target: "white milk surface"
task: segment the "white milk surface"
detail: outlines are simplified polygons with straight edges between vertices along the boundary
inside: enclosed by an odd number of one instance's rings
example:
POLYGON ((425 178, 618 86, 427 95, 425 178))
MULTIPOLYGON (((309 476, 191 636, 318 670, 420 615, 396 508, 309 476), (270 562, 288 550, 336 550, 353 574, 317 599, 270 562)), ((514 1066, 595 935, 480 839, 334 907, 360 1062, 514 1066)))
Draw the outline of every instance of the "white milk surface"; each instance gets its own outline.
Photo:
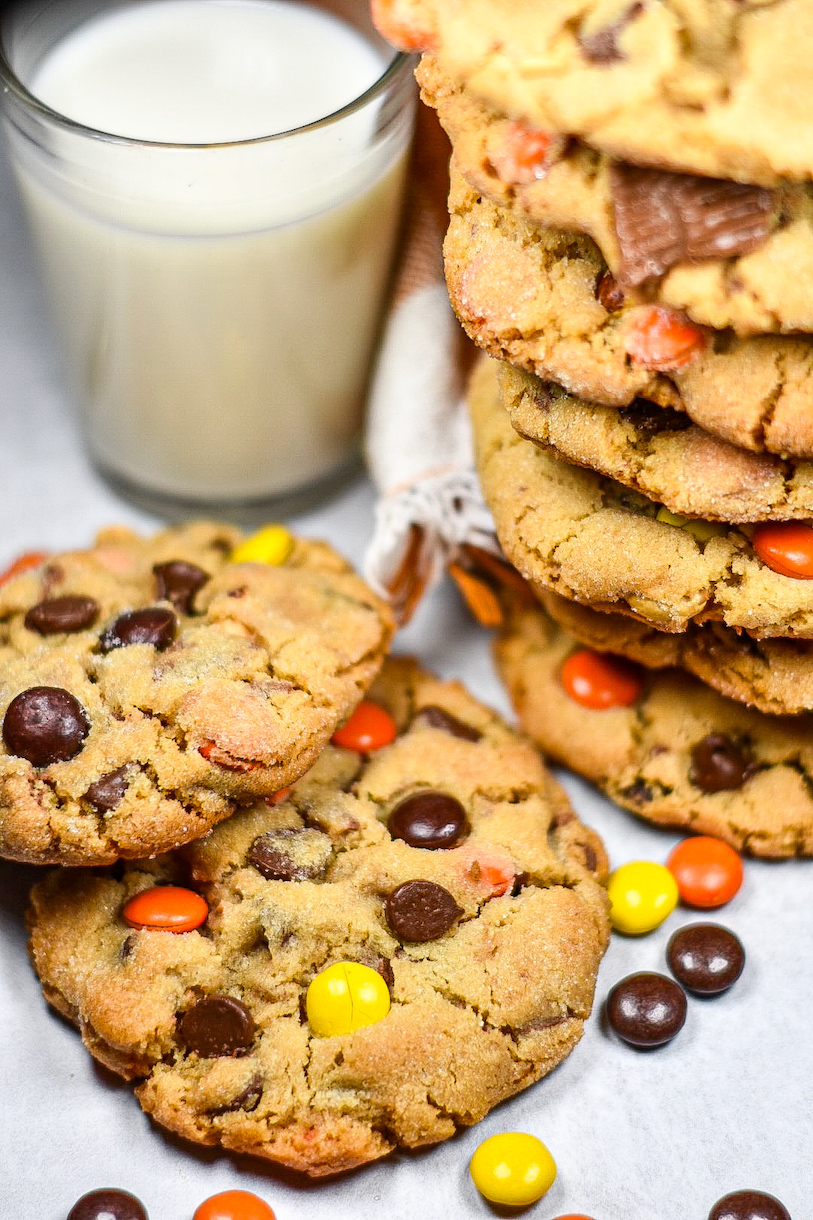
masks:
POLYGON ((28 87, 48 105, 87 127, 149 143, 116 142, 62 129, 53 133, 58 159, 46 157, 11 130, 17 165, 93 455, 107 471, 151 492, 212 503, 279 496, 327 477, 347 461, 358 437, 365 385, 396 233, 408 126, 384 138, 374 136, 380 101, 328 124, 276 140, 260 138, 319 120, 353 101, 377 80, 386 66, 379 51, 344 23, 306 5, 275 0, 151 0, 91 20, 66 37, 42 61, 28 87))

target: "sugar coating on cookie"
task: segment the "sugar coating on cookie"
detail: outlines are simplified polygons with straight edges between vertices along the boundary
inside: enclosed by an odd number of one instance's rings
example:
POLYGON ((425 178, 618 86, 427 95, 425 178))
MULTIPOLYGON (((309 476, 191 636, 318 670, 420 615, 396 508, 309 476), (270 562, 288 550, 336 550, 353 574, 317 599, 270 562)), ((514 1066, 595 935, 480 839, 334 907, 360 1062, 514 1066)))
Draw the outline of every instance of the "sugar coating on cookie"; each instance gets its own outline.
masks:
POLYGON ((608 937, 605 854, 597 836, 580 823, 531 743, 470 697, 459 684, 437 681, 406 659, 388 661, 370 696, 389 710, 399 729, 394 742, 368 755, 330 745, 282 803, 245 808, 195 844, 157 860, 132 863, 120 875, 58 870, 34 889, 30 916, 32 957, 49 1001, 79 1025, 88 1050, 114 1070, 136 1080, 142 1106, 160 1123, 188 1139, 264 1157, 315 1176, 337 1172, 381 1156, 399 1144, 414 1148, 444 1139, 551 1070, 575 1046, 591 1008, 596 971, 608 937), (317 1036, 308 1024, 305 998, 312 981, 329 967, 348 962, 379 972, 392 995, 367 1024, 345 1035, 317 1036), (205 926, 183 934, 130 927, 121 910, 135 894, 166 881, 200 891, 210 908, 205 926), (413 845, 444 801, 463 810, 454 846, 430 848, 413 845))

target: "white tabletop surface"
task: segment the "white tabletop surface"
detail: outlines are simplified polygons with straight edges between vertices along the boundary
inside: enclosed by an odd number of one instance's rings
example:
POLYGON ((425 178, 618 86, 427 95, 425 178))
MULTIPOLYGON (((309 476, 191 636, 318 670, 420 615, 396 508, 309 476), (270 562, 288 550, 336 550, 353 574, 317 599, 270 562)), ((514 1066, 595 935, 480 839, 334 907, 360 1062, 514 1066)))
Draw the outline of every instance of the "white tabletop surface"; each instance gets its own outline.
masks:
MULTIPOLYGON (((813 969, 813 862, 747 863, 741 893, 716 917, 738 933, 747 951, 745 974, 728 994, 710 1001, 690 1000, 687 1024, 673 1043, 655 1052, 635 1052, 601 1027, 601 1004, 611 986, 626 974, 643 969, 665 970, 665 944, 675 928, 703 916, 679 908, 657 932, 640 940, 614 937, 599 974, 595 1013, 578 1048, 557 1072, 445 1144, 419 1154, 400 1154, 338 1180, 309 1185, 257 1162, 183 1144, 146 1119, 127 1085, 93 1064, 72 1027, 47 1009, 26 957, 24 918, 27 890, 37 870, 0 862, 0 1216, 6 1220, 64 1220, 77 1197, 89 1190, 109 1185, 131 1190, 144 1202, 151 1220, 188 1220, 207 1196, 231 1187, 255 1191, 273 1207, 279 1220, 461 1220, 498 1214, 479 1197, 467 1174, 468 1159, 481 1140, 499 1131, 535 1132, 548 1145, 559 1167, 554 1187, 529 1213, 542 1220, 577 1211, 600 1220, 704 1220, 720 1195, 748 1186, 777 1194, 796 1220, 813 1218, 813 969)), ((158 523, 122 502, 88 466, 69 410, 29 246, 7 165, 0 159, 0 566, 26 549, 57 549, 85 544, 104 523, 123 522, 148 529, 158 523)), ((487 634, 469 620, 448 586, 428 597, 411 626, 396 639, 396 650, 415 652, 435 672, 464 679, 477 696, 510 716, 509 706, 492 668, 487 634)), ((649 828, 569 776, 565 779, 579 813, 604 836, 613 866, 638 857, 664 861, 677 836, 649 828)), ((358 564, 370 532, 373 493, 361 483, 327 507, 292 522, 304 534, 325 537, 358 564)))

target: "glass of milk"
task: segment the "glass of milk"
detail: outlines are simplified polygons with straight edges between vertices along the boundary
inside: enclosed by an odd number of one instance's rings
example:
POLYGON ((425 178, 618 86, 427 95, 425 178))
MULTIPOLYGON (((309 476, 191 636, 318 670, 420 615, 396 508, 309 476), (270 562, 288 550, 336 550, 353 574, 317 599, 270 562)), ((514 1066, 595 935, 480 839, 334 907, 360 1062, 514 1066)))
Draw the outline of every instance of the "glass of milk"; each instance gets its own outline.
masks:
POLYGON ((7 5, 0 20, 0 73, 5 91, 4 125, 51 299, 90 453, 98 468, 126 494, 169 516, 202 509, 286 512, 304 508, 338 486, 356 466, 366 383, 381 321, 396 239, 415 100, 412 60, 385 47, 369 22, 366 0, 308 4, 293 0, 36 0, 7 5))

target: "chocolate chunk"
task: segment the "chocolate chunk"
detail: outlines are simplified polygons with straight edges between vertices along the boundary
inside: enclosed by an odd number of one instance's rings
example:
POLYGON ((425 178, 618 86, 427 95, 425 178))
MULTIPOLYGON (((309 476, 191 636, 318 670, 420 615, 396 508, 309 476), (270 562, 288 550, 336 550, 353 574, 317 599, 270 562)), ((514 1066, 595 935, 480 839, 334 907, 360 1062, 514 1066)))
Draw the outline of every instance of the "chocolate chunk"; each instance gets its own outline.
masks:
POLYGON ((146 644, 154 646, 159 651, 166 649, 174 640, 178 621, 172 611, 163 607, 151 607, 145 609, 128 612, 118 617, 102 634, 99 641, 99 648, 104 654, 121 647, 138 644, 146 644))
POLYGON ((651 787, 644 781, 640 779, 635 781, 621 790, 621 795, 632 801, 643 803, 653 800, 653 793, 651 787))
POLYGON ((669 1042, 681 1029, 685 1021, 688 1001, 683 990, 675 981, 657 973, 641 972, 626 977, 612 988, 606 1001, 606 1014, 612 1029, 626 1042, 640 1048, 653 1048, 669 1042))
POLYGON ((192 612, 192 602, 195 594, 210 578, 209 574, 196 565, 180 560, 156 565, 152 568, 156 578, 157 596, 159 600, 169 600, 179 612, 187 615, 192 612))
POLYGON ((99 612, 99 605, 93 598, 79 596, 64 596, 43 601, 32 607, 27 613, 24 620, 25 628, 44 636, 55 634, 77 632, 91 626, 95 621, 99 612))
POLYGON ((90 785, 84 794, 84 799, 98 812, 103 813, 112 811, 119 805, 125 794, 129 783, 128 773, 131 767, 128 763, 116 770, 106 774, 90 785))
POLYGON ((282 828, 258 836, 253 842, 248 854, 248 860, 266 879, 288 881, 322 880, 333 857, 333 849, 329 836, 310 828, 282 828))
POLYGON ((618 163, 611 166, 610 177, 615 214, 615 223, 621 254, 618 278, 623 285, 639 286, 649 279, 660 276, 677 263, 715 258, 729 258, 758 248, 769 236, 773 201, 772 193, 764 188, 732 182, 638 167, 618 163))
POLYGON ((179 1018, 179 1035, 187 1050, 196 1053, 203 1058, 244 1055, 251 1047, 254 1039, 255 1025, 250 1012, 240 1001, 229 996, 215 995, 201 999, 179 1018))
POLYGON ((684 431, 692 426, 692 421, 685 413, 669 407, 663 407, 643 399, 636 399, 629 407, 619 409, 620 418, 633 426, 640 436, 645 438, 665 432, 684 431))
POLYGON ((602 65, 622 61, 626 58, 621 51, 618 42, 618 37, 629 23, 640 15, 644 8, 642 1, 638 0, 627 8, 614 23, 591 33, 579 32, 578 41, 584 57, 593 63, 602 65))
POLYGON ((477 729, 461 721, 442 708, 434 705, 428 705, 420 709, 415 718, 444 731, 455 737, 472 742, 478 742, 482 737, 482 733, 477 729))
POLYGON ((527 887, 530 883, 530 874, 526 871, 516 874, 511 891, 512 896, 517 896, 523 888, 527 887))
POLYGON ((234 1112, 241 1110, 249 1113, 256 1109, 262 1096, 263 1090, 263 1080, 259 1075, 255 1075, 234 1099, 225 1105, 218 1108, 211 1113, 222 1114, 234 1112))
POLYGON ((393 969, 390 960, 380 955, 372 964, 372 968, 376 970, 384 980, 391 995, 393 991, 395 981, 393 969))
POLYGON ((589 844, 580 842, 573 845, 579 850, 583 857, 586 868, 591 872, 595 872, 597 865, 597 856, 593 847, 589 844))
POLYGON ((148 1220, 148 1215, 144 1207, 136 1197, 128 1192, 112 1188, 106 1188, 92 1191, 84 1195, 76 1202, 68 1215, 67 1220, 148 1220))
POLYGON ((673 934, 667 946, 667 961, 670 969, 680 983, 694 993, 707 996, 720 994, 733 985, 741 975, 745 960, 744 949, 739 939, 726 928, 714 923, 700 923, 687 926, 673 934))
POLYGON ((625 303, 625 294, 615 278, 609 271, 605 271, 600 277, 596 285, 595 292, 595 297, 608 313, 614 313, 622 309, 625 303))
POLYGON ((713 732, 700 741, 691 749, 691 761, 690 778, 692 783, 703 792, 709 793, 740 788, 754 771, 753 765, 747 760, 742 751, 728 736, 713 732))
POLYGON ((393 933, 403 941, 421 943, 439 938, 451 928, 463 911, 449 892, 443 887, 427 880, 411 880, 400 885, 390 893, 385 902, 385 913, 388 924, 393 933))
POLYGON ((30 688, 16 696, 9 705, 3 721, 2 737, 7 749, 13 755, 24 758, 37 767, 71 759, 79 753, 90 728, 89 720, 82 706, 74 696, 64 689, 45 686, 30 688))
POLYGON ((388 827, 392 836, 403 840, 413 847, 435 849, 455 847, 470 829, 465 810, 456 798, 440 792, 426 791, 407 798, 396 806, 389 815, 388 827))
POLYGON ((708 1220, 791 1220, 790 1214, 781 1202, 775 1196, 755 1190, 746 1189, 731 1193, 718 1200, 709 1214, 708 1220))

